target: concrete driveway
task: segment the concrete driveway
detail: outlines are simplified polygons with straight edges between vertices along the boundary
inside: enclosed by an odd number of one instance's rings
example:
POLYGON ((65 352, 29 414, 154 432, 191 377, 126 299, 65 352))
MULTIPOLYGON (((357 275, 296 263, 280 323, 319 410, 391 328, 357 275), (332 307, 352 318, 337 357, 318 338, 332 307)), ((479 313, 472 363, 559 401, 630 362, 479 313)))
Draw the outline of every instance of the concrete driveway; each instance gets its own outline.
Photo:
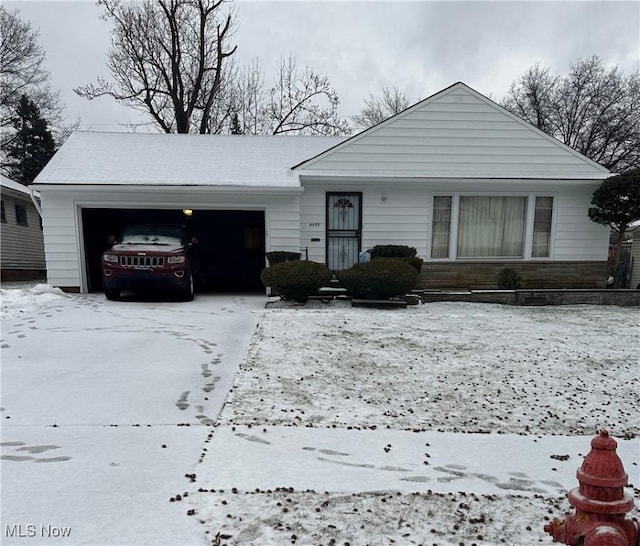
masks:
POLYGON ((3 315, 2 330, 2 385, 0 454, 2 487, 1 544, 207 544, 199 522, 186 514, 186 504, 169 500, 189 489, 186 475, 193 472, 206 447, 212 424, 220 412, 266 302, 265 296, 200 295, 192 302, 106 301, 101 294, 59 295, 42 301, 26 298, 24 307, 3 315))

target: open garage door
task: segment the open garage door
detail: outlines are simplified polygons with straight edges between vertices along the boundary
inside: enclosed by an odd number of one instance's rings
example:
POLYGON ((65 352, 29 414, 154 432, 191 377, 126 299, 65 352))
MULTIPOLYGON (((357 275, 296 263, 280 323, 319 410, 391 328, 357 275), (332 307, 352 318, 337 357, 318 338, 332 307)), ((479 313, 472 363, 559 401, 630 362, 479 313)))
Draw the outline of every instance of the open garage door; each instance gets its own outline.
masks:
POLYGON ((182 210, 160 209, 126 209, 82 208, 82 222, 88 289, 93 292, 102 290, 101 265, 101 256, 108 247, 107 241, 110 235, 119 235, 127 225, 152 223, 185 225, 191 235, 200 241, 193 250, 198 259, 200 272, 199 290, 207 292, 243 292, 264 290, 259 278, 260 273, 265 266, 265 211, 235 210, 193 210, 189 217, 182 210))

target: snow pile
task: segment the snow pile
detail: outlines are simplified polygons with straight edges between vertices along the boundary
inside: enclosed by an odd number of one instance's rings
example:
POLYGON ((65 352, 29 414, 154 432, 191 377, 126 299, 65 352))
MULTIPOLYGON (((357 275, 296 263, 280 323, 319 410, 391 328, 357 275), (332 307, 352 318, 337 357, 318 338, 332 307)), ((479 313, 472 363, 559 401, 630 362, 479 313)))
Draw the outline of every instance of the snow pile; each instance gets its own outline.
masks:
POLYGON ((0 299, 1 305, 0 318, 3 320, 9 318, 13 318, 34 312, 46 310, 58 305, 67 297, 65 293, 59 289, 46 284, 38 284, 34 285, 28 284, 23 288, 7 288, 8 285, 0 289, 0 299))

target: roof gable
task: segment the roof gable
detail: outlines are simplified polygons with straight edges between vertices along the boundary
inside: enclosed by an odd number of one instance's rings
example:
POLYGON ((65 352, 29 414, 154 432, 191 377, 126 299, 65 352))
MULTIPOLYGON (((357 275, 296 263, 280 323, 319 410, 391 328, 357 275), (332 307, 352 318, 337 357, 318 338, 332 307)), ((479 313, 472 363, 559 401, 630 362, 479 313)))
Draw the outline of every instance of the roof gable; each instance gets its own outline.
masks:
POLYGON ((553 178, 602 179, 609 175, 608 170, 524 121, 463 83, 458 82, 396 115, 297 165, 293 168, 312 175, 423 177, 523 178, 553 178))
POLYGON ((3 188, 10 189, 23 194, 29 195, 29 189, 24 185, 20 183, 8 178, 3 175, 0 175, 0 184, 3 188))
MULTIPOLYGON (((0 175, 0 185, 2 190, 2 194, 10 194, 16 197, 25 198, 23 199, 31 201, 32 190, 27 186, 8 178, 3 175, 0 175)), ((33 190, 33 195, 37 198, 39 198, 39 192, 33 190)))

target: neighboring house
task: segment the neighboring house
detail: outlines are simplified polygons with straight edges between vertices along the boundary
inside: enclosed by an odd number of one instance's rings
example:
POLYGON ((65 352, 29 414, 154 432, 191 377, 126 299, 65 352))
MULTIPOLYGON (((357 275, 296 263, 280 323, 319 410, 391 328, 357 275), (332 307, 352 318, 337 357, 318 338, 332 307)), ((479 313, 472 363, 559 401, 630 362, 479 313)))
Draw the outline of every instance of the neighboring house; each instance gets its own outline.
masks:
POLYGON ((632 235, 632 242, 630 250, 630 277, 629 288, 636 289, 640 289, 640 225, 636 225, 631 231, 632 235))
POLYGON ((44 280, 46 275, 43 231, 40 216, 31 198, 29 189, 25 186, 2 176, 0 181, 1 187, 1 199, 0 272, 2 281, 27 280, 44 280))
POLYGON ((259 287, 259 273, 265 264, 264 252, 274 250, 307 251, 310 259, 336 269, 347 268, 357 261, 359 251, 380 244, 403 244, 415 247, 425 262, 420 282, 424 288, 496 288, 499 271, 507 267, 518 271, 524 287, 557 288, 593 288, 605 286, 609 229, 590 221, 587 211, 592 193, 610 173, 606 169, 530 125, 462 83, 457 83, 374 127, 347 139, 338 137, 84 133, 72 134, 35 181, 42 196, 49 283, 71 290, 86 291, 100 289, 99 260, 108 236, 128 222, 159 221, 188 223, 201 242, 200 252, 206 256, 215 287, 259 287))

